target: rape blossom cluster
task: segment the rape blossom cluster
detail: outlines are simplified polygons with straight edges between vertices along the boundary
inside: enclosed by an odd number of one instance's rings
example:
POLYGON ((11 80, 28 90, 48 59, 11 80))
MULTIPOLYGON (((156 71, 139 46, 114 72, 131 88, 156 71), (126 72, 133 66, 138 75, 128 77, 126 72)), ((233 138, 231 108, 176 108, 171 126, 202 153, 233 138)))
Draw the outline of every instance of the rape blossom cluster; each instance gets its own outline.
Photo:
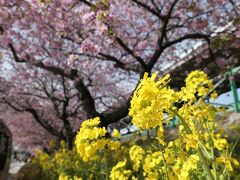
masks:
MULTIPOLYGON (((75 142, 77 151, 83 159, 86 162, 90 160, 97 159, 97 155, 95 157, 96 151, 103 150, 107 145, 109 149, 114 150, 118 149, 120 145, 120 142, 111 140, 104 137, 106 135, 107 131, 105 127, 96 127, 98 126, 100 122, 100 118, 98 117, 96 118, 84 121, 80 130, 76 137, 76 141, 75 142)), ((119 136, 119 134, 115 129, 114 134, 115 136, 119 136)))
MULTIPOLYGON (((212 82, 204 72, 196 70, 190 73, 185 81, 185 86, 178 91, 169 87, 170 75, 167 75, 161 79, 157 80, 157 73, 152 74, 150 77, 146 73, 136 89, 132 98, 129 114, 132 118, 132 123, 141 130, 156 132, 153 136, 148 138, 129 142, 121 141, 119 132, 115 129, 112 134, 112 139, 106 137, 107 130, 103 127, 99 127, 100 119, 99 117, 85 121, 77 134, 75 143, 76 147, 75 154, 79 158, 75 163, 79 165, 71 174, 66 171, 59 173, 59 179, 75 179, 79 178, 96 179, 110 179, 114 180, 143 179, 153 180, 162 179, 211 179, 229 179, 237 176, 235 168, 239 168, 239 162, 232 154, 232 146, 227 140, 223 132, 215 123, 216 114, 220 110, 203 101, 206 96, 216 97, 216 92, 210 92, 213 87, 212 82), (173 140, 166 139, 166 130, 165 126, 174 117, 178 119, 177 134, 173 140), (83 169, 90 165, 93 166, 89 169, 83 169)), ((39 158, 40 162, 49 157, 45 155, 39 158)), ((49 169, 51 166, 44 165, 49 169)), ((60 159, 59 163, 64 164, 60 159)), ((65 168, 68 166, 66 163, 65 168)))

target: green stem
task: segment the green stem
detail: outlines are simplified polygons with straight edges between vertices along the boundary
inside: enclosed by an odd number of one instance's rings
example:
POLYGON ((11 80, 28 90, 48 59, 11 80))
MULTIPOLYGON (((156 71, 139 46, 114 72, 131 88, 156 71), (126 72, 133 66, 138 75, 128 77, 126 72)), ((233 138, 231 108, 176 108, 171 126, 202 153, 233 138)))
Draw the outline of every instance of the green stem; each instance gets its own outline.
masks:
MULTIPOLYGON (((206 170, 208 177, 208 179, 213 180, 214 180, 213 176, 208 165, 207 160, 204 155, 201 149, 199 147, 198 149, 198 153, 203 162, 204 168, 206 170)), ((180 115, 179 114, 178 112, 171 108, 168 109, 174 114, 174 115, 178 117, 180 121, 183 125, 185 129, 188 134, 192 134, 192 131, 186 122, 184 118, 180 115)))
POLYGON ((163 161, 165 168, 167 179, 168 180, 169 180, 168 172, 168 168, 165 160, 164 154, 161 150, 162 154, 163 161))
POLYGON ((179 115, 177 111, 171 108, 169 108, 170 111, 176 116, 177 116, 184 127, 187 133, 189 134, 193 133, 192 132, 190 128, 186 122, 181 115, 179 115))
POLYGON ((211 129, 215 129, 212 127, 212 128, 208 126, 210 124, 204 123, 207 125, 205 125, 207 128, 209 136, 209 142, 211 146, 211 157, 213 160, 212 165, 214 172, 214 179, 217 179, 216 174, 217 172, 216 171, 215 156, 214 149, 214 145, 213 138, 211 133, 211 129))
POLYGON ((207 160, 204 155, 201 149, 198 149, 198 153, 200 157, 202 160, 204 167, 205 171, 206 170, 208 177, 208 179, 213 180, 214 180, 214 178, 212 174, 208 165, 207 160))
POLYGON ((108 159, 107 152, 104 150, 105 164, 105 171, 106 175, 105 179, 108 180, 109 180, 109 176, 108 165, 108 159))
POLYGON ((215 157, 213 146, 212 142, 211 144, 211 155, 213 160, 212 165, 214 173, 214 179, 216 180, 217 179, 216 174, 217 173, 216 170, 215 157))

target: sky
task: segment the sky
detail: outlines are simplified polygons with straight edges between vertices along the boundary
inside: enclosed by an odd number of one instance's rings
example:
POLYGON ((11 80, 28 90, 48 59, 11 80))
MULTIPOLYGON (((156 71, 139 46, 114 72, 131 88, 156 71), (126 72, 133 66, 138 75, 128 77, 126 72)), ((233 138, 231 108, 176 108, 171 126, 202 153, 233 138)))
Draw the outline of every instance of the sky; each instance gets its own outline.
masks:
MULTIPOLYGON (((233 96, 231 91, 228 92, 223 94, 222 94, 214 101, 212 102, 226 105, 233 103, 233 96)), ((238 96, 238 100, 239 100, 240 94, 240 88, 237 89, 238 96)))

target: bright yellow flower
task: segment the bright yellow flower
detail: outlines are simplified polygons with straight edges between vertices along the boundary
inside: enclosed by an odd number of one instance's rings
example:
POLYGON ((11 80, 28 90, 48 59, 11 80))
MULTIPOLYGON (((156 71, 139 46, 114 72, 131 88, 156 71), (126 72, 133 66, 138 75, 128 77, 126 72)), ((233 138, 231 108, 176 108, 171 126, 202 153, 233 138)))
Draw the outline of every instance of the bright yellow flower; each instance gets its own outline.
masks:
POLYGON ((213 99, 213 100, 217 98, 218 96, 218 94, 215 90, 211 95, 211 99, 213 99))
POLYGON ((162 125, 161 124, 158 128, 157 133, 157 138, 160 144, 165 145, 166 143, 164 141, 164 130, 162 125))
MULTIPOLYGON (((195 178, 202 179, 211 173, 215 176, 217 171, 226 168, 233 175, 233 165, 239 166, 238 161, 230 156, 225 156, 217 157, 219 154, 223 154, 228 147, 227 140, 222 136, 223 132, 219 131, 214 122, 217 109, 204 102, 203 97, 208 94, 213 86, 206 74, 200 71, 193 71, 185 80, 186 86, 181 88, 181 91, 175 92, 167 86, 170 79, 169 74, 162 79, 157 80, 157 72, 150 77, 146 73, 139 84, 132 98, 129 115, 131 115, 133 123, 141 129, 157 128, 156 135, 148 142, 141 145, 135 145, 136 136, 131 139, 129 144, 121 146, 120 141, 114 141, 121 136, 115 128, 112 134, 113 139, 109 139, 105 138, 107 129, 99 127, 100 120, 98 117, 84 121, 81 128, 77 134, 75 143, 76 147, 72 151, 68 151, 65 142, 61 142, 60 150, 54 153, 54 157, 38 151, 38 160, 40 165, 43 170, 59 175, 59 180, 77 180, 82 179, 75 176, 73 177, 65 173, 70 169, 78 173, 82 172, 87 179, 103 179, 107 173, 102 171, 104 164, 108 163, 108 169, 110 169, 112 164, 107 162, 118 162, 112 169, 109 177, 114 180, 141 179, 151 180, 164 179, 182 179, 186 180, 195 178), (163 122, 167 124, 167 119, 177 115, 179 122, 179 128, 174 140, 165 142, 164 136, 168 133, 164 128, 163 122), (202 152, 205 158, 200 159, 201 156, 195 155, 196 151, 202 152), (211 157, 216 157, 216 167, 212 166, 214 159, 211 157), (111 153, 106 156, 102 156, 104 153, 111 153), (125 159, 130 159, 130 163, 125 159), (180 108, 177 106, 181 104, 180 108)), ((219 173, 229 173, 226 171, 219 171, 219 173)), ((151 132, 151 137, 155 134, 151 132)))
POLYGON ((186 148, 187 152, 190 148, 190 147, 194 149, 197 149, 198 147, 198 143, 199 139, 198 141, 198 135, 194 134, 190 134, 186 135, 185 141, 186 143, 186 148))
POLYGON ((134 162, 133 169, 133 170, 137 172, 139 168, 141 163, 142 163, 144 154, 145 154, 145 152, 142 148, 142 147, 135 145, 131 147, 129 151, 130 159, 134 162))
POLYGON ((216 161, 217 164, 221 164, 221 163, 225 164, 225 165, 229 172, 233 172, 233 168, 231 162, 236 166, 239 167, 239 162, 235 159, 231 157, 223 156, 219 157, 217 157, 215 161, 216 161))
POLYGON ((208 94, 209 92, 213 87, 213 85, 211 81, 208 77, 203 71, 195 70, 190 73, 185 80, 186 83, 186 87, 183 87, 180 92, 182 100, 183 101, 187 102, 188 101, 192 102, 196 100, 196 95, 197 93, 198 97, 202 97, 208 94))
POLYGON ((220 151, 221 151, 227 147, 228 147, 228 144, 226 139, 225 138, 221 138, 221 136, 219 133, 215 135, 215 138, 213 138, 214 146, 215 147, 220 151))
POLYGON ((131 170, 127 170, 125 169, 126 165, 126 161, 127 162, 125 159, 124 161, 118 162, 112 169, 110 175, 111 180, 126 180, 130 179, 131 175, 132 175, 132 171, 131 170))
POLYGON ((165 150, 164 154, 164 158, 167 164, 173 164, 175 161, 174 152, 172 147, 172 143, 169 143, 167 148, 165 150))
POLYGON ((84 121, 81 126, 83 127, 81 128, 90 128, 93 127, 91 128, 98 126, 100 122, 100 118, 99 117, 95 117, 97 118, 86 120, 84 121))
POLYGON ((75 176, 74 176, 73 180, 81 180, 83 179, 75 176))
POLYGON ((140 128, 141 129, 145 129, 149 128, 156 127, 162 124, 164 117, 163 111, 168 109, 173 103, 175 100, 174 91, 171 89, 167 87, 167 82, 168 83, 170 79, 170 75, 167 75, 163 78, 157 81, 155 81, 157 76, 157 73, 152 73, 154 74, 150 77, 149 78, 147 73, 145 73, 145 74, 135 91, 131 101, 131 105, 130 109, 129 114, 132 118, 133 124, 140 128))
POLYGON ((182 167, 181 172, 179 175, 180 180, 181 179, 184 178, 182 179, 187 179, 189 176, 189 172, 193 170, 196 170, 198 165, 199 159, 199 157, 197 155, 193 154, 187 159, 189 160, 185 161, 182 167))
POLYGON ((98 139, 96 142, 96 145, 97 149, 104 149, 105 145, 106 147, 107 141, 105 138, 100 138, 102 139, 98 139))
POLYGON ((61 174, 58 179, 59 180, 68 180, 68 176, 67 176, 63 174, 61 174))
POLYGON ((153 179, 158 179, 160 174, 161 169, 160 171, 159 167, 163 166, 161 165, 163 161, 162 157, 162 153, 158 151, 159 152, 155 152, 147 155, 144 161, 143 167, 144 171, 144 175, 146 178, 153 179))
POLYGON ((72 177, 74 178, 70 178, 66 175, 62 174, 61 173, 58 179, 59 180, 81 180, 83 179, 76 176, 72 177))
POLYGON ((104 149, 106 142, 101 138, 104 137, 107 131, 104 126, 103 128, 97 127, 99 125, 100 121, 99 117, 96 117, 96 118, 84 121, 82 124, 82 126, 79 131, 76 137, 75 143, 77 151, 84 161, 89 161, 90 159, 94 159, 95 152, 100 149, 104 149))
POLYGON ((121 144, 119 141, 114 141, 110 140, 109 142, 108 140, 108 146, 110 150, 114 150, 115 151, 119 149, 121 144))
POLYGON ((114 129, 112 133, 112 136, 116 138, 119 138, 121 135, 117 129, 114 129))

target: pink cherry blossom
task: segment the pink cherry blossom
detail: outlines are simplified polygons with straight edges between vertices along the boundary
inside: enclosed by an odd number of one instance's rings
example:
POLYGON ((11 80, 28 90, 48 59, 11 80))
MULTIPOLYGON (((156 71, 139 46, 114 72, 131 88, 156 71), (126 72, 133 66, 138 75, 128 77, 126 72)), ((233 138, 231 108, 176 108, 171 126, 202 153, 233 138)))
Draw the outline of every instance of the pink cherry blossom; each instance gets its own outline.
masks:
POLYGON ((84 24, 88 23, 94 19, 95 18, 95 14, 92 10, 91 12, 87 13, 82 16, 82 21, 84 24))
POLYGON ((70 65, 74 63, 76 60, 77 62, 77 56, 73 54, 70 54, 68 58, 67 64, 70 65))
POLYGON ((86 39, 82 42, 80 50, 82 53, 91 53, 95 55, 99 53, 100 51, 100 47, 89 39, 86 39))
MULTIPOLYGON (((146 72, 160 71, 164 75, 164 66, 172 68, 174 64, 178 64, 182 57, 190 57, 192 51, 200 53, 198 58, 205 59, 214 56, 228 55, 230 59, 239 59, 230 53, 239 51, 239 24, 231 22, 235 28, 225 45, 214 43, 220 46, 213 50, 214 40, 211 35, 224 33, 232 29, 228 24, 239 16, 239 8, 229 1, 206 0, 202 1, 190 0, 154 0, 150 1, 144 0, 118 0, 100 1, 54 0, 41 2, 37 0, 0 0, 0 47, 5 61, 13 69, 5 73, 15 86, 20 88, 21 92, 6 94, 5 97, 16 99, 15 105, 25 105, 36 108, 38 112, 43 114, 50 127, 58 132, 64 127, 61 120, 56 115, 54 104, 50 99, 58 98, 60 104, 70 97, 74 97, 68 102, 67 111, 72 114, 75 107, 77 113, 68 119, 71 125, 71 129, 78 128, 83 119, 100 116, 103 126, 118 122, 127 116, 131 95, 145 71, 146 72), (40 85, 50 85, 57 87, 48 86, 44 89, 39 89, 40 85), (25 94, 31 94, 37 96, 33 102, 31 96, 25 94), (216 29, 225 29, 218 33, 216 29), (67 86, 68 93, 63 92, 67 86)), ((204 68, 205 61, 198 59, 191 68, 204 68)), ((183 68, 179 75, 190 72, 183 68)), ((50 133, 49 128, 38 125, 50 133)), ((58 133, 52 136, 59 137, 58 133)), ((178 83, 174 84, 178 88, 178 83)))

